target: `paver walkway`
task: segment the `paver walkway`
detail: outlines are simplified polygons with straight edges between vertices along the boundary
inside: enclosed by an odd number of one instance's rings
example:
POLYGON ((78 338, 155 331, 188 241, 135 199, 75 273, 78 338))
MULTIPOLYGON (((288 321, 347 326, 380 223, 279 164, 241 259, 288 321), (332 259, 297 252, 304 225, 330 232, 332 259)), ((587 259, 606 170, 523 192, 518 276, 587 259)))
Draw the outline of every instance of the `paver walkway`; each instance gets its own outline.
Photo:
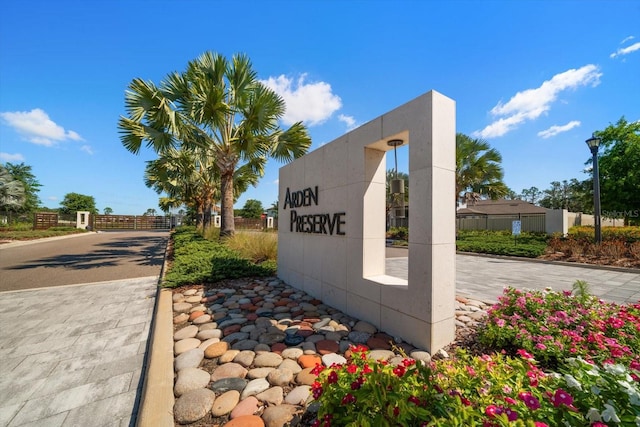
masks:
MULTIPOLYGON (((504 287, 509 286, 541 290, 550 287, 555 290, 571 290, 575 280, 584 280, 590 284, 590 293, 608 301, 619 303, 637 303, 640 299, 640 273, 615 271, 597 268, 552 264, 522 260, 516 260, 457 254, 456 259, 456 287, 457 293, 495 301, 501 295, 504 287)), ((407 280, 408 257, 386 258, 386 274, 407 280)))
POLYGON ((133 425, 142 386, 141 376, 156 294, 157 276, 143 278, 0 293, 0 426, 117 426, 121 427, 133 425))

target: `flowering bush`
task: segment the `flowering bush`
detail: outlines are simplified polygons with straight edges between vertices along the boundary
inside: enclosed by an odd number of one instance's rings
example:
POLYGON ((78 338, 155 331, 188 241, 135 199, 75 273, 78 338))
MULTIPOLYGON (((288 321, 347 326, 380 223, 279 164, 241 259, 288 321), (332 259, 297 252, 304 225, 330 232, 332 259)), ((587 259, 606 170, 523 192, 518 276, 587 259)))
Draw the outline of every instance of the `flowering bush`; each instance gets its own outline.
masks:
POLYGON ((347 364, 325 368, 318 365, 315 371, 319 378, 312 386, 313 397, 321 404, 314 426, 465 426, 525 426, 540 427, 561 425, 576 426, 588 425, 585 415, 579 411, 561 376, 547 375, 537 367, 530 354, 521 352, 526 358, 512 358, 499 354, 491 356, 471 357, 461 352, 454 359, 442 360, 425 365, 406 358, 396 365, 368 359, 365 348, 354 348, 352 357, 347 364))
POLYGON ((567 358, 580 356, 589 361, 603 363, 640 363, 640 304, 624 306, 604 302, 593 296, 587 295, 573 295, 569 292, 537 291, 522 291, 507 287, 497 304, 490 308, 485 326, 479 332, 479 339, 483 344, 496 349, 505 349, 512 352, 518 349, 524 349, 532 354, 548 368, 555 368, 567 358))
POLYGON ((629 368, 619 364, 606 364, 601 367, 587 362, 580 358, 570 358, 561 370, 562 376, 556 375, 565 382, 568 391, 573 397, 575 404, 593 426, 619 425, 640 426, 640 364, 632 362, 629 368))
POLYGON ((346 364, 327 367, 317 366, 313 372, 319 377, 312 387, 313 396, 321 405, 313 426, 444 426, 521 427, 588 426, 594 427, 621 426, 640 427, 640 304, 625 306, 604 303, 586 292, 587 283, 577 282, 574 286, 577 294, 506 289, 498 304, 491 308, 486 325, 481 331, 481 340, 496 349, 496 354, 472 357, 459 350, 455 357, 425 364, 406 358, 392 362, 369 360, 366 347, 353 347, 351 356, 346 364), (539 367, 536 359, 541 361, 546 372, 539 367))

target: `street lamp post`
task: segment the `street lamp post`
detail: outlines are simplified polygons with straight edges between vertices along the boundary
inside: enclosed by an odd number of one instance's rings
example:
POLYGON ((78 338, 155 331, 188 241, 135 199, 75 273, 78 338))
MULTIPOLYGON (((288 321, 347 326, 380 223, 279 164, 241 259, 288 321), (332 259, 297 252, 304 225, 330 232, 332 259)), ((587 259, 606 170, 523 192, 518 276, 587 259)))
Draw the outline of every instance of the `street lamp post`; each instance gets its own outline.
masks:
POLYGON ((593 177, 594 199, 594 214, 595 236, 595 243, 599 245, 602 241, 601 234, 601 218, 600 195, 599 170, 598 167, 598 151, 601 140, 602 139, 594 135, 590 138, 586 140, 586 142, 593 156, 593 177))

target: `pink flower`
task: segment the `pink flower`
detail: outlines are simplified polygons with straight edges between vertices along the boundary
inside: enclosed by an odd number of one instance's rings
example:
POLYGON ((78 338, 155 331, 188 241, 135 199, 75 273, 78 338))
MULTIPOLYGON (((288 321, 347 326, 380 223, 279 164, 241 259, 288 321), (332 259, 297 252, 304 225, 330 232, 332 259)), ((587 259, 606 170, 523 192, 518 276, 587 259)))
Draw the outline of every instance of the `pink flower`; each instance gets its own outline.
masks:
POLYGON ((490 417, 495 417, 500 415, 503 413, 503 409, 495 405, 489 405, 485 410, 485 414, 490 417))
POLYGON ((507 408, 505 411, 509 421, 515 421, 518 417, 518 413, 515 411, 511 409, 507 408))
POLYGON ((534 424, 535 427, 550 427, 545 423, 536 421, 534 424))
POLYGON ((559 406, 564 404, 564 405, 568 406, 572 405, 573 401, 573 399, 571 395, 567 392, 562 389, 558 389, 555 393, 551 398, 551 400, 555 407, 559 407, 559 406))
POLYGON ((543 344, 541 343, 537 343, 535 346, 536 349, 542 350, 546 350, 547 347, 543 344))
POLYGON ((534 358, 534 356, 523 349, 519 349, 517 352, 518 355, 524 359, 529 360, 533 360, 534 358))
POLYGON ((519 399, 521 399, 529 409, 534 410, 536 410, 540 408, 540 403, 538 399, 529 392, 522 392, 518 394, 519 399))

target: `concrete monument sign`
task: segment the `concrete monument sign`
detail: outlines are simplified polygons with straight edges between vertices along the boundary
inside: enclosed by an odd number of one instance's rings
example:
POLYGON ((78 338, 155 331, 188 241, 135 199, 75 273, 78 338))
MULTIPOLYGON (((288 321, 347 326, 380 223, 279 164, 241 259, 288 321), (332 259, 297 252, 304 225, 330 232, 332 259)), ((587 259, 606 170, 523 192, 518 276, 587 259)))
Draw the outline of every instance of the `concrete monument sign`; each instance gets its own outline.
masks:
POLYGON ((431 91, 369 122, 280 169, 279 178, 279 210, 278 275, 285 282, 352 316, 372 323, 384 331, 434 353, 454 339, 455 253, 455 102, 439 93, 431 91), (394 148, 386 142, 400 138, 409 149, 410 212, 409 262, 408 281, 385 275, 385 190, 386 168, 385 153, 394 148))

